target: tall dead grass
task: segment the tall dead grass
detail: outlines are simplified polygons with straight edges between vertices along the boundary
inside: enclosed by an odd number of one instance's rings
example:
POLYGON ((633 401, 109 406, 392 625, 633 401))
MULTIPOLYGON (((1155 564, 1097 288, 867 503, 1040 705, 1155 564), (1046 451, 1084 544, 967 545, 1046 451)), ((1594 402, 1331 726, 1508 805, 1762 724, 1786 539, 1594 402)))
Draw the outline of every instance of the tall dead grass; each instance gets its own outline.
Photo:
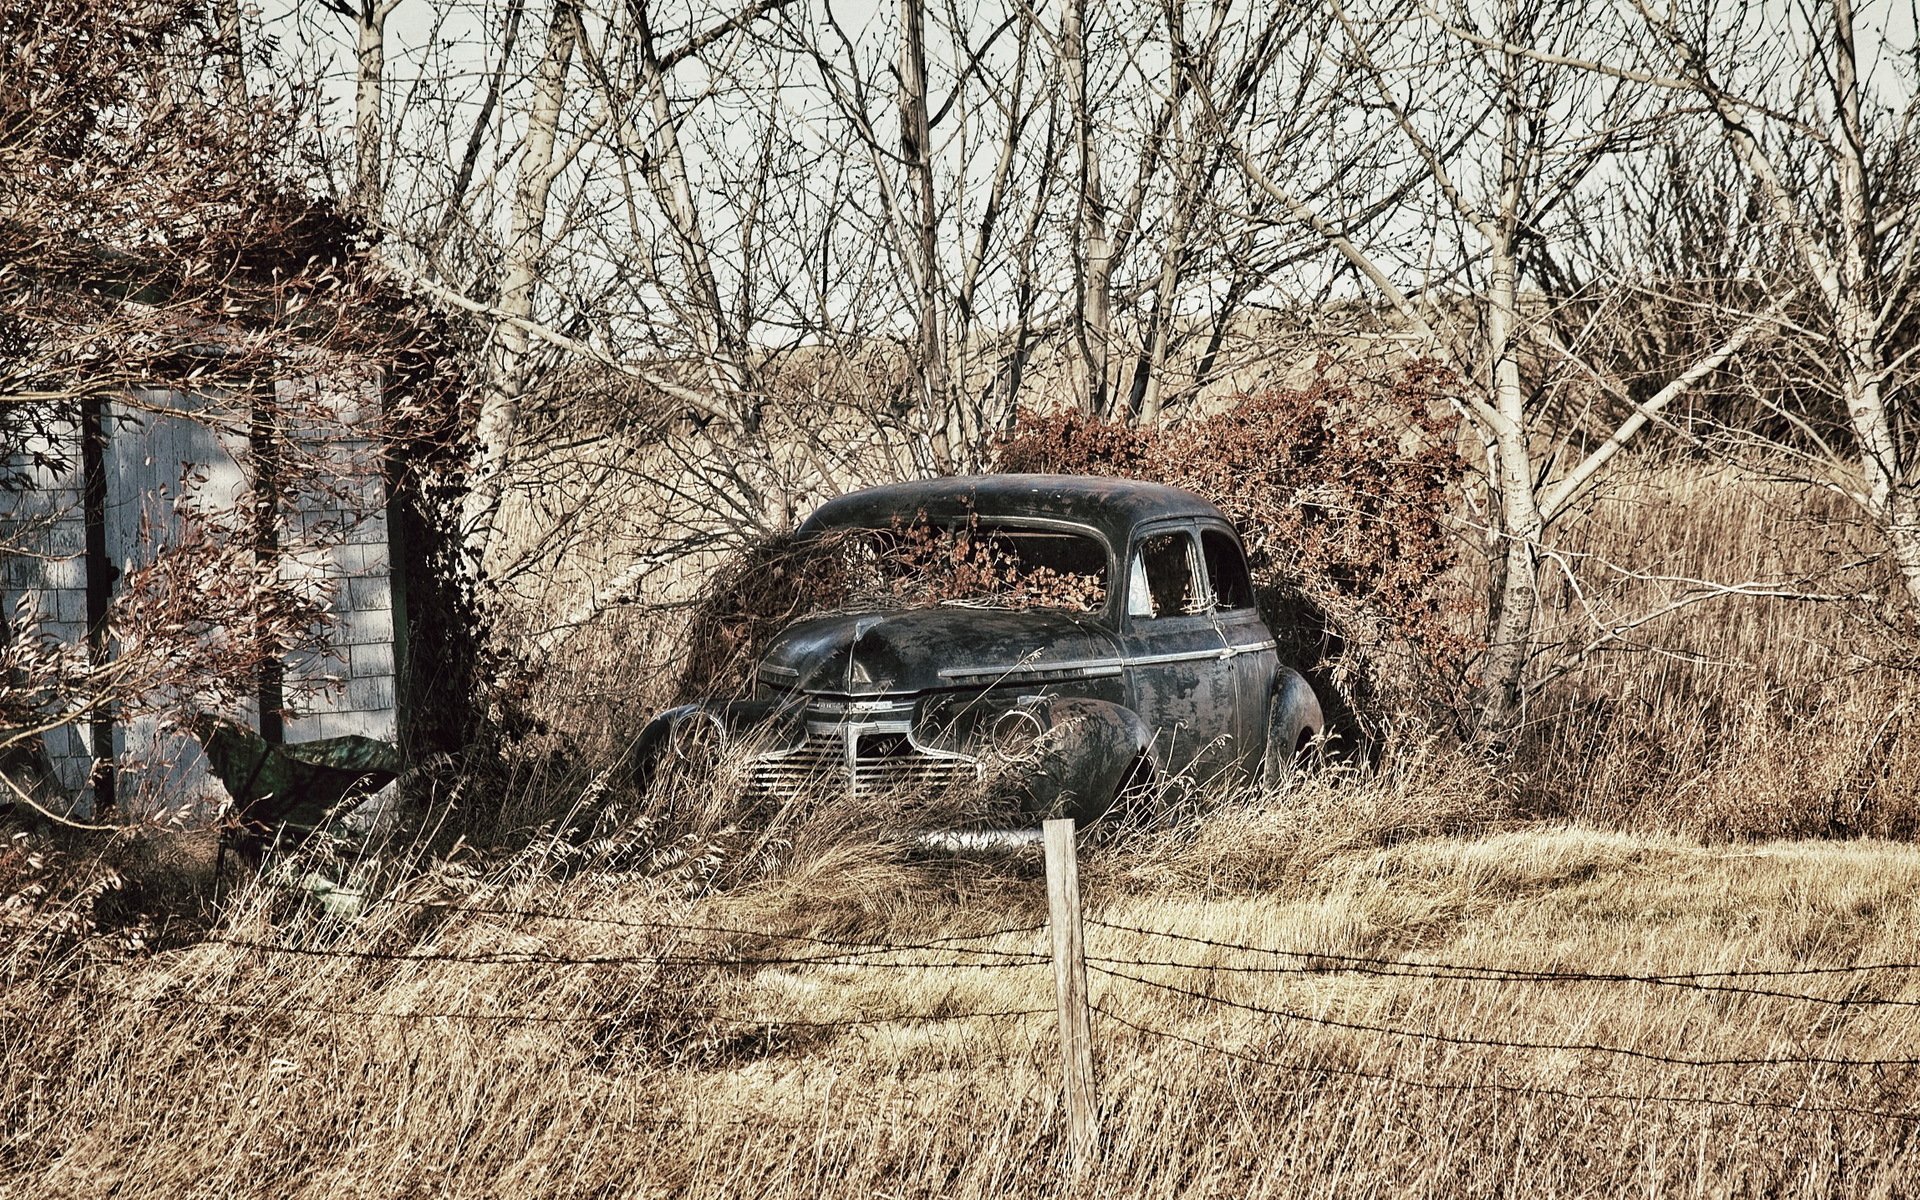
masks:
MULTIPOLYGON (((1915 1058, 1909 1009, 1605 983, 1499 983, 1270 969, 1297 962, 1232 946, 1628 975, 1920 960, 1920 851, 1883 843, 1711 848, 1678 838, 1531 825, 1443 839, 1386 819, 1364 838, 1331 837, 1325 811, 1393 812, 1392 789, 1354 782, 1242 800, 1177 829, 1172 849, 1111 839, 1085 851, 1103 1152, 1077 1179, 1065 1159, 1038 865, 1017 855, 994 863, 913 862, 872 843, 813 844, 772 873, 725 888, 689 889, 683 874, 570 868, 563 882, 537 850, 487 864, 461 857, 355 881, 322 897, 283 873, 235 896, 214 938, 157 953, 58 955, 16 972, 1 995, 0 1192, 7 1195, 350 1196, 1245 1196, 1323 1194, 1591 1196, 1604 1194, 1899 1195, 1917 1170, 1914 1122, 1870 1114, 1917 1107, 1914 1066, 1680 1066, 1582 1047, 1610 1046, 1673 1058, 1915 1058), (819 938, 931 947, 880 952, 812 941, 819 938), (1425 1035, 1565 1047, 1485 1047, 1425 1035), (1123 927, 1170 931, 1214 946, 1150 936, 1123 927)), ((1920 975, 1907 971, 1773 982, 1854 1000, 1920 1001, 1920 975)))
POLYGON ((1554 677, 1536 689, 1519 763, 1526 802, 1533 811, 1616 828, 1672 830, 1714 838, 1914 836, 1920 812, 1909 782, 1920 772, 1920 682, 1914 679, 1912 638, 1874 598, 1888 594, 1878 547, 1841 500, 1798 486, 1685 466, 1650 471, 1601 501, 1549 562, 1548 619, 1567 651, 1547 664, 1554 677))

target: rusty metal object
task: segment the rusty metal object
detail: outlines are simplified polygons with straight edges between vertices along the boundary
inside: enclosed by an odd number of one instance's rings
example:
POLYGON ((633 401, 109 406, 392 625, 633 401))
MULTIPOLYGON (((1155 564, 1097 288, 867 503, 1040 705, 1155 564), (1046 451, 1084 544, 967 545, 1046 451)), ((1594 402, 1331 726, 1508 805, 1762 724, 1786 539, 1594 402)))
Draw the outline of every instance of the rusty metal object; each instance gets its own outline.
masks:
POLYGON ((1319 704, 1303 677, 1278 662, 1275 639, 1255 608, 1240 539, 1216 506, 1181 489, 1136 481, 1041 475, 1007 475, 920 481, 869 489, 825 503, 798 528, 797 541, 825 546, 853 534, 930 527, 1006 547, 987 575, 1023 598, 1021 571, 1050 572, 1048 553, 1098 574, 1099 592, 1076 590, 1074 603, 1051 608, 1046 596, 1001 608, 960 598, 913 607, 856 607, 801 618, 777 635, 759 659, 752 699, 715 699, 663 712, 643 730, 635 752, 642 783, 666 764, 733 739, 752 738, 749 788, 775 796, 822 783, 858 796, 906 788, 981 784, 1009 799, 1008 813, 1023 824, 1058 815, 1090 820, 1105 814, 1129 783, 1149 777, 1281 779, 1325 728, 1319 704))

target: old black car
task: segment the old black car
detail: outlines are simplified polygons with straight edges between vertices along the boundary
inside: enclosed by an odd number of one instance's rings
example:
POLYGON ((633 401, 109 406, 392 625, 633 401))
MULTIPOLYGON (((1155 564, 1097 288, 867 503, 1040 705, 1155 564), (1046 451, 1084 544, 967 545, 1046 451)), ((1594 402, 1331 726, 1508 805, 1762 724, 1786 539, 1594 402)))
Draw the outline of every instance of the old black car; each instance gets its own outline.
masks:
POLYGON ((647 775, 675 765, 699 768, 730 746, 746 756, 747 787, 774 796, 820 786, 854 793, 989 784, 1021 817, 1101 815, 1129 785, 1156 778, 1276 778, 1288 772, 1323 732, 1322 708, 1302 675, 1277 661, 1275 639, 1259 614, 1239 537, 1215 505, 1181 489, 1143 482, 1046 475, 997 475, 901 483, 848 494, 819 507, 796 531, 796 544, 822 564, 823 610, 784 627, 758 660, 753 696, 691 704, 661 713, 642 732, 637 749, 647 775))

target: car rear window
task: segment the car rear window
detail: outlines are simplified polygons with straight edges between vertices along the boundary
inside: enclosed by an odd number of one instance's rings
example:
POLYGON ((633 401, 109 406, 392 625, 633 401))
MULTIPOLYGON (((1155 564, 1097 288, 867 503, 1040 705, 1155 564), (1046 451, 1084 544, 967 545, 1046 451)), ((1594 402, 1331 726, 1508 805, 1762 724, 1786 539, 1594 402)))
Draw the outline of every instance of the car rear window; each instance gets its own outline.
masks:
POLYGON ((1202 548, 1210 584, 1218 607, 1231 610, 1253 607, 1253 593, 1244 557, 1235 540, 1226 533, 1216 529, 1202 530, 1202 548))

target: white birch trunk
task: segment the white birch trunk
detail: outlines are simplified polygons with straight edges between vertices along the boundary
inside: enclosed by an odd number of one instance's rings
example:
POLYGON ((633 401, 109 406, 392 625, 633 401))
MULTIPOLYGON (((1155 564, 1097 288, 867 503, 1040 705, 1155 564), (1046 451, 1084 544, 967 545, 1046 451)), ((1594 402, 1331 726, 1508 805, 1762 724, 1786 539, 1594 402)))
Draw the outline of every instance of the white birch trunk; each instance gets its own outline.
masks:
POLYGON ((1920 611, 1920 496, 1916 496, 1887 402, 1887 349, 1883 308, 1876 282, 1876 216, 1868 180, 1853 13, 1850 0, 1832 0, 1835 42, 1832 80, 1840 128, 1832 141, 1835 150, 1836 188, 1840 211, 1839 248, 1830 297, 1843 367, 1842 396, 1858 445, 1867 507, 1882 528, 1910 602, 1920 611))
POLYGON ((567 82, 578 33, 576 13, 571 0, 556 3, 548 24, 545 48, 535 76, 535 86, 519 159, 497 310, 505 318, 496 323, 488 373, 476 428, 476 463, 463 514, 463 535, 471 553, 485 568, 492 545, 505 476, 516 444, 530 335, 525 323, 533 319, 541 258, 546 248, 545 227, 554 174, 559 121, 567 98, 567 82))
POLYGON ((355 173, 349 205, 368 225, 377 225, 382 217, 384 198, 383 175, 383 141, 385 129, 381 102, 385 65, 385 26, 398 0, 361 0, 355 14, 356 56, 355 106, 355 173))

